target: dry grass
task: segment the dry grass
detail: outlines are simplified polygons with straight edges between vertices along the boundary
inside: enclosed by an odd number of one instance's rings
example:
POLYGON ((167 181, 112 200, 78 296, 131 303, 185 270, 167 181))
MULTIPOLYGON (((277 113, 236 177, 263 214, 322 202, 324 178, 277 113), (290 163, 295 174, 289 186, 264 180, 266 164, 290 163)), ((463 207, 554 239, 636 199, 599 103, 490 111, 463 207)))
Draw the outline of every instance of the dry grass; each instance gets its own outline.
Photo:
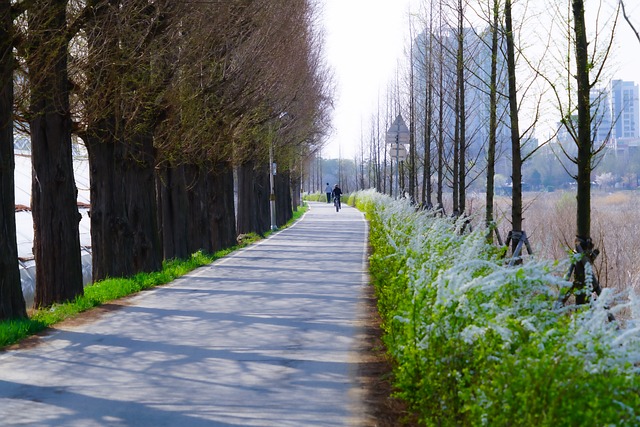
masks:
MULTIPOLYGON (((592 195, 592 238, 600 254, 596 261, 596 269, 601 283, 604 287, 623 288, 640 286, 640 251, 635 245, 640 239, 640 193, 629 191, 610 193, 595 191, 592 195)), ((524 197, 525 208, 523 226, 536 255, 545 259, 558 260, 567 258, 569 251, 574 245, 576 222, 576 202, 574 193, 566 192, 554 192, 552 193, 526 193, 524 197)), ((501 235, 504 239, 510 229, 510 198, 497 196, 494 211, 501 235)), ((483 195, 474 195, 472 205, 474 214, 484 217, 483 195)))

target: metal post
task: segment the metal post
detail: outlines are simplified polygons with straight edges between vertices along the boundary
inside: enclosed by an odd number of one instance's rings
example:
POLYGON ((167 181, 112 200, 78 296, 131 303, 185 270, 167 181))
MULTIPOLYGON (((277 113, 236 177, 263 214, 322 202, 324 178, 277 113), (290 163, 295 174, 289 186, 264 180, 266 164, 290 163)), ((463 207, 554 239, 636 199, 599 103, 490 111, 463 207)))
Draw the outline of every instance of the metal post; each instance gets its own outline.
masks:
POLYGON ((396 134, 396 199, 399 199, 400 194, 399 175, 399 168, 400 162, 399 157, 399 123, 398 126, 398 130, 396 134))
MULTIPOLYGON (((396 177, 395 181, 395 185, 390 185, 390 194, 393 198, 394 189, 396 198, 399 198, 401 189, 399 179, 400 175, 399 171, 400 165, 400 144, 403 143, 403 151, 405 151, 404 144, 410 143, 409 136, 409 131, 404 123, 400 114, 398 114, 397 119, 393 122, 388 131, 385 139, 387 144, 391 145, 391 163, 390 180, 393 181, 393 159, 395 156, 396 164, 396 169, 395 173, 396 177), (395 154, 393 149, 395 144, 395 154)), ((403 159, 405 154, 403 152, 403 159)))
POLYGON ((275 185, 274 181, 275 169, 275 165, 273 159, 273 141, 271 141, 269 147, 269 165, 270 191, 270 208, 271 230, 273 231, 277 230, 276 219, 275 192, 275 185))

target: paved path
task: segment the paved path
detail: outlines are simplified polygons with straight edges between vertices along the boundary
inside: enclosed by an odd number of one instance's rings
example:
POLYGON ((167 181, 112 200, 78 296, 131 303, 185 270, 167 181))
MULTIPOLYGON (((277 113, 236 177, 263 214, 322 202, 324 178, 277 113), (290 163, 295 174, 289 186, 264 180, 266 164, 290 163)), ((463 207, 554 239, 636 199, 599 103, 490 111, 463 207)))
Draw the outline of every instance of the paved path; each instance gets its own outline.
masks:
POLYGON ((358 425, 363 419, 362 397, 354 375, 357 365, 358 309, 363 297, 366 222, 357 210, 346 207, 337 214, 332 205, 316 203, 300 222, 260 243, 200 269, 166 286, 134 296, 123 309, 106 312, 87 321, 63 324, 33 347, 0 353, 0 424, 47 426, 324 426, 358 425))

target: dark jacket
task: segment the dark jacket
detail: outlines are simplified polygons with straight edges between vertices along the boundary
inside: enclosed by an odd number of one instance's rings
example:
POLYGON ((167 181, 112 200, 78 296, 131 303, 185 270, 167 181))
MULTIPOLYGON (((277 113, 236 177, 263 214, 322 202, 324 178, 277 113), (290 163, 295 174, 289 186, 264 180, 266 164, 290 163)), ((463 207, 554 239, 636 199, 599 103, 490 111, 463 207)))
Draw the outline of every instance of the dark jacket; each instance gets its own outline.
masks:
POLYGON ((335 186, 332 192, 332 196, 340 198, 341 194, 342 196, 342 191, 339 187, 335 186))

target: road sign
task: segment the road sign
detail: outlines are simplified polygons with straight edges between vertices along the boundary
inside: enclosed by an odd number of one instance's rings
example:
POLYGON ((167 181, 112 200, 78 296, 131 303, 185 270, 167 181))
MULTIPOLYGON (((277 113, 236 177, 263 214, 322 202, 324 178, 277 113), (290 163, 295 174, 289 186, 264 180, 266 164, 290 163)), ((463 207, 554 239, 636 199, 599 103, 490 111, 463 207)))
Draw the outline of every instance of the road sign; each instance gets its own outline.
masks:
POLYGON ((403 161, 407 156, 407 151, 405 146, 401 144, 397 145, 399 146, 394 145, 390 146, 389 149, 389 153, 390 157, 395 158, 399 161, 403 161))
POLYGON ((389 144, 409 144, 410 140, 410 133, 408 128, 400 114, 399 113, 395 120, 390 127, 386 135, 385 141, 389 144))

